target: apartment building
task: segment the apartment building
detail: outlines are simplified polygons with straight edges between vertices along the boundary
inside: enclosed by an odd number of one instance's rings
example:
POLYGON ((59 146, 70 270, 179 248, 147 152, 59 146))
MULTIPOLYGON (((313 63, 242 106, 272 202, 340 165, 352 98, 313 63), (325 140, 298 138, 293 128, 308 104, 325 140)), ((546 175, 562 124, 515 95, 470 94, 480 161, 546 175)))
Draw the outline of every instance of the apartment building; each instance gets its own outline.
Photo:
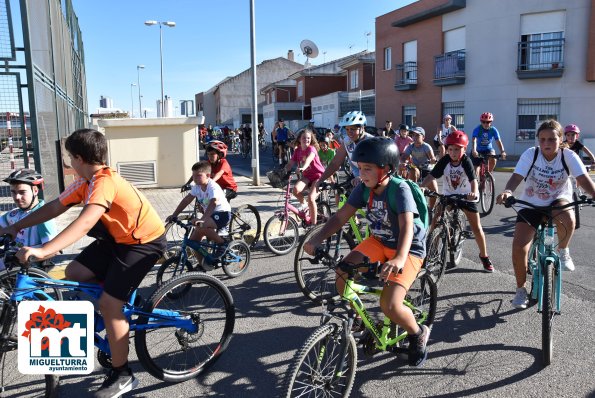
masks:
POLYGON ((590 111, 595 107, 595 0, 551 0, 529 1, 507 0, 422 0, 378 17, 376 21, 376 115, 379 120, 385 119, 423 126, 428 133, 427 141, 433 137, 443 114, 451 114, 456 125, 470 134, 477 125, 482 112, 492 112, 495 116, 494 126, 501 132, 504 145, 509 154, 518 155, 534 144, 536 126, 540 120, 553 117, 563 124, 575 123, 584 129, 583 139, 595 138, 595 131, 589 131, 590 111))

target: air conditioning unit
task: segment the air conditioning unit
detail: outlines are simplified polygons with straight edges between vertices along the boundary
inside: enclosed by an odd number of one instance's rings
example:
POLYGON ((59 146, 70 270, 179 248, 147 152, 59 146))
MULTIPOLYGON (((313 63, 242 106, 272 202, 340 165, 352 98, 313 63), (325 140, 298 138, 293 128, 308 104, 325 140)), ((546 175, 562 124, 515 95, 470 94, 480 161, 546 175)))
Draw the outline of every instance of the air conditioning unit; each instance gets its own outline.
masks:
POLYGON ((157 183, 156 176, 156 161, 145 161, 143 162, 121 162, 117 163, 117 172, 128 181, 134 185, 137 186, 155 185, 157 183))

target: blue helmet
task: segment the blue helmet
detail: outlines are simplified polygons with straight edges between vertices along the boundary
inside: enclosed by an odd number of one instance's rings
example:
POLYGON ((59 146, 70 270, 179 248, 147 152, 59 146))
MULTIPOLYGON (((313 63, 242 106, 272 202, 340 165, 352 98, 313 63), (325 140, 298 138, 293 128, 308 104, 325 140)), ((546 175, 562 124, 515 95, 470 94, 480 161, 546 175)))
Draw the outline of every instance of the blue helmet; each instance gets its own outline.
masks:
POLYGON ((347 113, 340 119, 339 126, 343 127, 346 126, 358 125, 365 126, 366 124, 366 116, 360 111, 351 111, 347 113))

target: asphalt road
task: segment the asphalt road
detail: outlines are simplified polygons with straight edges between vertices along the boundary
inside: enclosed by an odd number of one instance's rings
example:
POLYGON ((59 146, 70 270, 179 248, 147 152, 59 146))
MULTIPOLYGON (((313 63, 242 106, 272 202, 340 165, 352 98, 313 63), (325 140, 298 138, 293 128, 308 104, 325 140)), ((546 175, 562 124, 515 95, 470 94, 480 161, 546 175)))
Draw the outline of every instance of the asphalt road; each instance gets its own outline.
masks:
MULTIPOLYGON (((429 341, 429 359, 422 368, 410 368, 403 359, 391 354, 379 354, 367 360, 358 349, 359 361, 352 397, 384 396, 389 397, 453 397, 474 396, 497 397, 595 397, 595 336, 593 329, 595 314, 595 265, 590 261, 595 215, 591 208, 583 211, 583 227, 577 231, 571 250, 577 269, 574 273, 564 273, 562 316, 556 317, 554 325, 554 362, 545 369, 541 364, 541 318, 534 307, 523 311, 513 309, 510 304, 515 286, 510 257, 514 211, 497 206, 493 214, 482 220, 488 239, 489 251, 496 267, 496 273, 485 274, 477 260, 478 250, 473 242, 467 242, 461 266, 448 272, 439 288, 438 312, 429 341)), ((244 276, 230 280, 219 269, 211 272, 225 282, 233 295, 237 311, 234 336, 228 349, 207 373, 184 383, 173 385, 161 383, 146 373, 138 362, 131 362, 141 385, 129 397, 275 397, 283 395, 283 380, 292 358, 309 335, 319 323, 321 308, 307 301, 298 290, 293 273, 293 253, 279 257, 272 254, 261 244, 254 250, 250 268, 244 276)), ((81 396, 81 385, 93 391, 98 387, 100 370, 89 376, 64 378, 60 396, 81 396)), ((276 198, 259 198, 256 205, 266 211, 260 214, 264 224, 275 204, 276 198)), ((501 189, 510 174, 496 172, 497 190, 501 189)), ((154 272, 146 278, 147 285, 154 280, 154 272)), ((235 173, 240 170, 232 156, 232 163, 235 173)), ((261 166, 263 176, 266 169, 261 166)))

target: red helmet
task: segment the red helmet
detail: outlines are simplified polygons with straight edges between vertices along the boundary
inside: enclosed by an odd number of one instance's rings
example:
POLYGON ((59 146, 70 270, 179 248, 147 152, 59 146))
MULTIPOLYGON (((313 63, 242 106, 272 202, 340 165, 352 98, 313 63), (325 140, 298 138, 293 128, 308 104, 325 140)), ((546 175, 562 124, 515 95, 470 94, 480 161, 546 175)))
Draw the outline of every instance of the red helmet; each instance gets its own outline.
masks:
POLYGON ((564 133, 573 132, 577 134, 577 135, 580 134, 580 129, 577 125, 573 124, 569 124, 571 125, 567 125, 564 130, 564 133))
POLYGON ((206 146, 206 151, 208 152, 213 150, 219 153, 222 158, 226 157, 228 147, 227 146, 224 142, 216 140, 211 140, 206 146))
POLYGON ((458 130, 449 134, 446 138, 445 142, 445 146, 454 145, 456 145, 462 147, 467 147, 469 141, 468 138, 467 134, 463 131, 458 130))
POLYGON ((480 119, 481 122, 492 122, 493 120, 493 114, 488 112, 486 112, 481 114, 480 119))

